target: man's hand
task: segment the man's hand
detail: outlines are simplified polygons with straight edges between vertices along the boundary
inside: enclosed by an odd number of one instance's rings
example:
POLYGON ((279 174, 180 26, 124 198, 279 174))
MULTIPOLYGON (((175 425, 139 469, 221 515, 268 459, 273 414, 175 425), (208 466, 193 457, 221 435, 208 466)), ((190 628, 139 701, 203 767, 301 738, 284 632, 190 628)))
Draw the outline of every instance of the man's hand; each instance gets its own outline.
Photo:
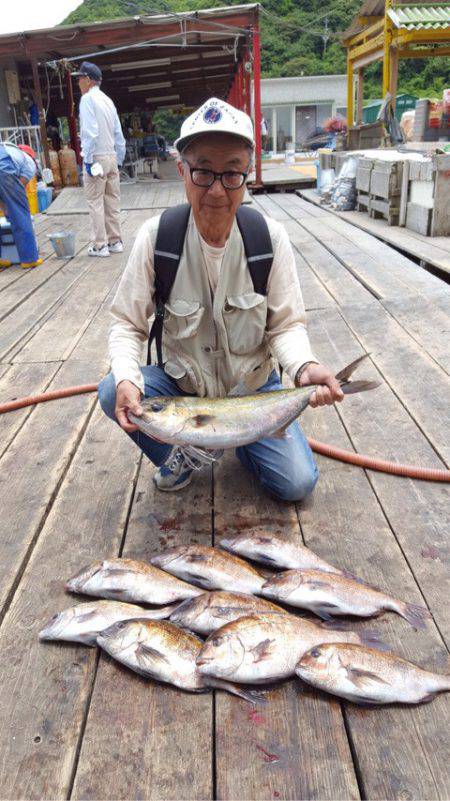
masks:
POLYGON ((314 408, 318 406, 331 405, 337 401, 341 401, 345 398, 339 383, 335 377, 325 365, 313 363, 309 363, 305 368, 300 370, 301 374, 299 382, 296 377, 295 382, 296 386, 318 385, 316 389, 313 393, 310 400, 310 405, 314 408))
POLYGON ((120 426, 128 433, 130 433, 138 430, 138 427, 130 422, 127 415, 128 411, 139 417, 143 414, 141 403, 141 391, 132 382, 125 380, 119 383, 116 390, 116 399, 115 412, 116 418, 120 426))

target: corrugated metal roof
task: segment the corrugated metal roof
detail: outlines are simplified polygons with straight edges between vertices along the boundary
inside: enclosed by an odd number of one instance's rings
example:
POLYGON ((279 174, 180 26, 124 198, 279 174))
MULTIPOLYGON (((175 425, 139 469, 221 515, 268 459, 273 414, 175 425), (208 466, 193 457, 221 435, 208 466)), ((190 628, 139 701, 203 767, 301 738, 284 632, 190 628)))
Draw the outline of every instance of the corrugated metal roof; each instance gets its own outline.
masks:
POLYGON ((450 28, 450 4, 440 5, 441 6, 424 5, 402 6, 396 6, 390 9, 388 13, 390 18, 396 27, 409 30, 425 30, 450 28))

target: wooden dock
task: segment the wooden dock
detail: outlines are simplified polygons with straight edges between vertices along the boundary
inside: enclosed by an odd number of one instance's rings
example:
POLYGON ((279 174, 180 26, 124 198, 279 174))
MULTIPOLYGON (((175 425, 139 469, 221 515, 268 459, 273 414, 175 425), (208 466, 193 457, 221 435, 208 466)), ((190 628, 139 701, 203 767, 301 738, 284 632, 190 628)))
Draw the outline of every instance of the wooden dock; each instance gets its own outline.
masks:
MULTIPOLYGON (((312 499, 300 505, 278 503, 265 496, 232 454, 196 477, 188 489, 172 496, 155 491, 151 468, 120 429, 103 416, 94 395, 82 395, 0 416, 1 448, 0 493, 0 681, 0 798, 5 799, 139 799, 156 801, 344 799, 449 799, 449 694, 420 707, 361 708, 321 694, 293 680, 271 690, 266 705, 256 708, 223 693, 191 695, 140 678, 91 648, 38 641, 38 632, 52 615, 75 601, 64 593, 63 582, 88 562, 114 554, 145 559, 174 543, 217 543, 222 533, 262 527, 303 542, 325 558, 407 601, 428 605, 433 617, 425 631, 417 632, 393 613, 368 623, 401 655, 425 667, 449 672, 448 556, 449 486, 402 479, 318 458, 321 475, 312 499)), ((316 356, 338 369, 366 351, 371 354, 363 373, 382 382, 378 391, 349 397, 336 407, 306 411, 301 422, 310 436, 345 448, 398 461, 439 468, 449 467, 450 287, 383 242, 318 208, 294 194, 256 195, 254 205, 283 223, 294 245, 308 316, 310 336, 316 356)), ((99 261, 85 255, 89 235, 87 215, 41 216, 36 222, 45 263, 31 272, 15 267, 0 271, 0 401, 100 379, 107 372, 108 307, 140 224, 160 211, 149 194, 148 207, 122 211, 125 252, 99 261), (62 262, 51 255, 46 234, 62 225, 76 231, 77 256, 62 262)), ((170 203, 169 191, 159 195, 161 205, 170 203)))
MULTIPOLYGON (((366 212, 350 211, 339 212, 328 207, 321 207, 320 197, 315 189, 298 189, 300 197, 321 208, 324 212, 339 218, 368 233, 418 260, 422 266, 430 266, 450 274, 450 237, 428 237, 400 226, 390 226, 385 219, 372 219, 366 212)), ((310 213, 314 216, 312 209, 310 213)))

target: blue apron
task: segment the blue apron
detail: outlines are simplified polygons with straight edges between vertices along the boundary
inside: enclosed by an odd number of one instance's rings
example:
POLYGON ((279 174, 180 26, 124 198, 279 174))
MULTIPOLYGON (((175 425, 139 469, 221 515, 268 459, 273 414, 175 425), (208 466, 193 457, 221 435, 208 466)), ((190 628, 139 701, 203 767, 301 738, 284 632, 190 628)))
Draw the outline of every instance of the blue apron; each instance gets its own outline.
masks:
POLYGON ((12 232, 21 262, 28 263, 38 261, 38 249, 32 223, 26 192, 17 173, 17 168, 4 146, 0 143, 0 200, 5 207, 7 216, 11 225, 12 232))

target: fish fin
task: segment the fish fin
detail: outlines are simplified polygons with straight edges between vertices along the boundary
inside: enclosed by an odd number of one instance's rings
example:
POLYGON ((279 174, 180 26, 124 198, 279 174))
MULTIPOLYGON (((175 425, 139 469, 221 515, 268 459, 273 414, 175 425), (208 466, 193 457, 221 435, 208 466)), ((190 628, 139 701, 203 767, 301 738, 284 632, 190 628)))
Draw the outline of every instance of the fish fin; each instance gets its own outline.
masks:
POLYGON ((327 630, 336 631, 353 631, 352 624, 347 621, 340 621, 333 619, 333 622, 323 622, 319 624, 320 627, 327 630))
POLYGON ((350 382, 341 384, 341 389, 344 394, 352 394, 371 390, 380 387, 382 382, 370 380, 360 380, 358 381, 350 381, 350 382))
POLYGON ((328 622, 332 622, 335 620, 334 619, 333 615, 326 611, 321 607, 316 608, 312 609, 313 612, 324 621, 328 622))
MULTIPOLYGON (((377 703, 376 699, 367 699, 367 697, 361 695, 348 693, 345 697, 348 700, 353 703, 355 703, 361 706, 372 707, 377 703)), ((381 701, 378 702, 381 703, 381 701)))
POLYGON ((253 655, 254 661, 256 663, 264 660, 270 655, 271 651, 270 647, 274 641, 273 639, 265 639, 252 648, 250 649, 253 655))
POLYGON ((122 576, 125 574, 128 574, 132 576, 136 576, 134 572, 128 568, 112 567, 104 569, 102 575, 107 578, 117 576, 119 575, 122 576))
POLYGON ((208 560, 208 556, 199 553, 197 554, 193 553, 195 554, 191 554, 186 557, 186 561, 191 563, 200 562, 204 562, 208 560))
POLYGON ((368 689, 377 684, 389 684, 385 680, 375 673, 357 668, 346 667, 346 671, 349 679, 355 686, 361 689, 367 688, 368 689))
POLYGON ((269 543, 269 545, 272 541, 272 539, 271 537, 259 535, 259 536, 256 537, 255 540, 262 544, 269 543))
POLYGON ((256 551, 252 556, 253 560, 256 561, 260 562, 269 566, 273 565, 277 565, 277 560, 271 557, 264 553, 261 553, 256 551))
POLYGON ((209 585, 209 579, 203 576, 187 571, 186 576, 186 580, 202 588, 210 589, 214 589, 214 585, 209 585))
POLYGON ((204 678, 207 686, 216 689, 222 689, 247 701, 253 704, 260 703, 264 704, 268 702, 265 697, 259 692, 254 690, 245 690, 230 682, 221 679, 217 679, 209 676, 204 678))
POLYGON ((348 381, 351 376, 363 361, 364 361, 372 354, 368 353, 365 353, 340 370, 334 377, 339 381, 348 381))
POLYGON ((398 610, 399 614, 405 619, 417 630, 425 630, 427 627, 425 620, 431 618, 431 614, 427 608, 416 604, 406 604, 400 604, 398 610))
POLYGON ((186 421, 187 423, 191 423, 197 428, 201 428, 212 424, 216 420, 216 416, 205 414, 197 414, 186 421))
POLYGON ((138 662, 142 662, 153 661, 160 661, 169 662, 168 658, 162 653, 156 649, 146 645, 142 643, 139 643, 136 649, 136 655, 138 662))
POLYGON ((391 650, 390 646, 381 639, 379 634, 376 630, 370 629, 365 629, 357 632, 359 639, 361 644, 369 648, 372 648, 381 651, 389 651, 391 650))
MULTIPOLYGON (((325 587, 331 587, 329 582, 316 579, 304 579, 302 583, 308 586, 308 588, 315 589, 319 589, 325 587)), ((332 607, 339 608, 332 604, 322 604, 328 606, 332 607)))
POLYGON ((246 384, 244 379, 242 379, 228 392, 227 397, 239 397, 244 396, 249 394, 249 389, 246 384))
POLYGON ((420 703, 429 703, 436 697, 437 693, 438 692, 431 692, 426 695, 420 700, 420 703))
POLYGON ((88 612, 84 612, 78 616, 78 621, 82 621, 85 622, 96 617, 98 613, 97 611, 93 610, 88 612))
POLYGON ((169 605, 149 610, 145 610, 145 614, 143 616, 144 619, 158 620, 162 620, 170 617, 170 615, 178 609, 180 605, 178 603, 174 603, 169 605))
POLYGON ((267 438, 274 439, 285 439, 290 438, 290 434, 287 433, 287 429, 290 425, 292 423, 289 423, 277 430, 267 435, 267 438))

